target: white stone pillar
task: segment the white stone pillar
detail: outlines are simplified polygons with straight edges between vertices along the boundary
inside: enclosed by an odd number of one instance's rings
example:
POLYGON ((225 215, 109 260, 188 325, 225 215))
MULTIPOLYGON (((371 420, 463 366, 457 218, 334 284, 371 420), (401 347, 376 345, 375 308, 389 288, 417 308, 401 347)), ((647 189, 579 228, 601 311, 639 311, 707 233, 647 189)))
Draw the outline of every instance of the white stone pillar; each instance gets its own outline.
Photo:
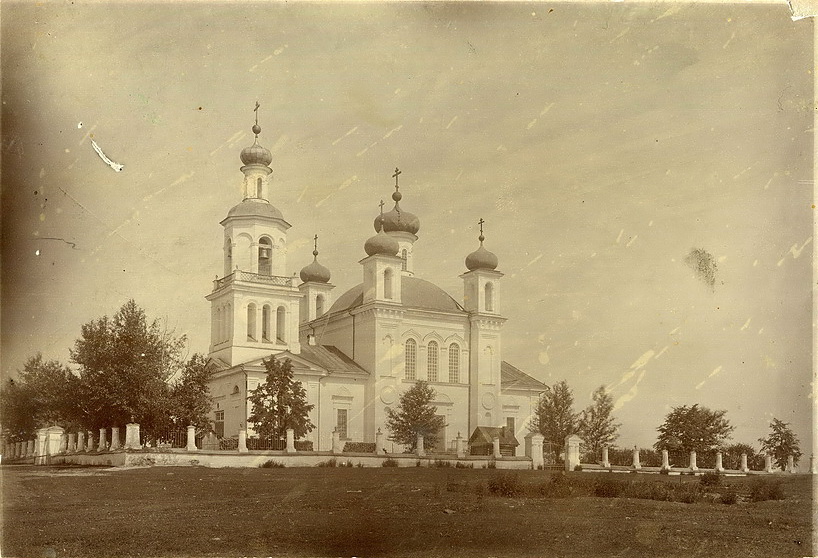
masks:
POLYGON ((607 445, 602 446, 602 453, 601 466, 604 468, 610 468, 611 466, 609 460, 609 449, 607 445))
POLYGON ((669 454, 667 449, 663 449, 662 452, 662 462, 660 470, 665 471, 670 471, 669 458, 669 454))
POLYGON ((87 452, 90 452, 94 451, 94 440, 93 431, 89 430, 87 432, 87 452))
POLYGON ((332 454, 340 454, 343 452, 343 448, 340 437, 340 432, 335 429, 332 433, 332 454))
POLYGON ((768 455, 765 455, 765 462, 764 471, 768 473, 771 473, 773 469, 772 464, 772 456, 768 455))
POLYGON ((286 430, 286 453, 295 453, 296 450, 295 447, 294 431, 291 427, 286 430))
POLYGON ((722 452, 716 452, 715 461, 715 472, 718 473, 723 473, 725 469, 724 470, 723 463, 723 459, 722 452))
POLYGON ((106 438, 107 432, 106 428, 99 428, 99 439, 97 451, 100 452, 107 450, 107 445, 106 438))
POLYGON ((31 441, 24 442, 25 450, 25 457, 29 457, 33 456, 34 451, 34 447, 33 440, 29 440, 31 441))
POLYGON ((68 453, 72 453, 76 452, 76 433, 68 433, 67 450, 68 453))
POLYGON ((418 433, 416 440, 416 453, 418 457, 424 457, 425 455, 424 442, 424 438, 422 434, 418 433))
POLYGON ((816 474, 816 463, 814 455, 810 455, 810 468, 809 470, 810 474, 816 474))
POLYGON ((379 427, 375 437, 375 454, 380 455, 384 453, 384 436, 379 427))
POLYGON ((125 449, 141 449, 140 436, 140 423, 127 423, 126 426, 125 449))
POLYGON ((633 453, 633 457, 632 468, 635 470, 640 470, 641 468, 640 457, 639 450, 637 446, 634 446, 633 453))
POLYGON ((55 455, 61 452, 63 436, 64 432, 62 428, 55 426, 47 429, 46 455, 55 455))
POLYGON ((13 456, 15 459, 21 457, 22 457, 22 442, 18 442, 14 443, 14 451, 13 456))
POLYGON ((187 438, 186 451, 197 451, 198 449, 195 442, 195 426, 189 425, 187 428, 187 438))
POLYGON ((543 442, 544 438, 541 434, 537 433, 531 436, 531 450, 532 468, 536 470, 544 466, 543 447, 543 442))
POLYGON ((697 462, 697 458, 696 451, 694 450, 690 452, 690 456, 689 469, 692 471, 698 471, 697 462))
POLYGON ((80 453, 85 451, 85 431, 78 431, 76 435, 76 447, 75 451, 80 453))
POLYGON ((499 437, 495 437, 492 439, 493 449, 493 457, 496 459, 501 458, 502 456, 500 448, 500 442, 499 437))
POLYGON ((247 445, 246 443, 247 439, 246 430, 241 428, 238 433, 238 446, 237 448, 238 452, 243 453, 248 451, 247 445))
POLYGON ((787 459, 787 472, 790 473, 794 473, 797 471, 796 470, 794 462, 794 457, 793 455, 789 455, 787 459))
POLYGON ((570 435, 565 438, 565 454, 564 463, 566 471, 573 471, 580 462, 579 448, 582 441, 577 435, 570 435))
POLYGON ((47 439, 48 428, 43 428, 38 430, 37 435, 37 442, 35 448, 35 464, 45 464, 46 460, 45 456, 47 455, 47 439))
POLYGON ((111 436, 110 449, 111 451, 118 450, 120 446, 119 427, 111 427, 111 436))
POLYGON ((459 431, 456 440, 456 455, 459 460, 465 458, 465 445, 464 440, 459 431))
POLYGON ((741 455, 740 462, 740 466, 739 471, 743 473, 745 473, 749 472, 748 461, 748 457, 746 453, 742 453, 741 455))

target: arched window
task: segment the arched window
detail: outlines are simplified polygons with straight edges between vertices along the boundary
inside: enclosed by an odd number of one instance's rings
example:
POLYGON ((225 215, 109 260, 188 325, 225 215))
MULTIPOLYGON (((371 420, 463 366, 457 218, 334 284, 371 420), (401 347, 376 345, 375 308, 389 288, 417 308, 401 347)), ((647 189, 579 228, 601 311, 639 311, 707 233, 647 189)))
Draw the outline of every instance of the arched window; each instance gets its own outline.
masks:
POLYGON ((407 269, 407 251, 406 249, 402 249, 401 253, 401 257, 402 261, 401 266, 402 271, 406 271, 407 269))
POLYGON ((232 240, 228 237, 225 242, 225 275, 229 275, 232 271, 233 267, 232 260, 232 240))
POLYGON ((271 275, 271 266, 272 244, 271 240, 267 237, 263 237, 259 240, 258 253, 258 274, 263 275, 271 275))
POLYGON ((284 307, 280 306, 277 310, 276 337, 278 342, 283 343, 286 341, 286 311, 284 307))
POLYGON ((405 379, 414 381, 416 378, 417 350, 417 345, 414 339, 408 339, 405 343, 405 379))
POLYGON ((449 383, 459 383, 460 381, 459 375, 460 365, 460 348, 456 343, 452 343, 449 347, 449 383))
POLYGON ((214 320, 213 331, 213 338, 214 344, 218 344, 223 340, 222 335, 222 313, 221 308, 216 308, 214 320))
POLYGON ((316 298, 316 318, 322 316, 324 312, 324 304, 325 300, 323 295, 319 294, 316 298))
POLYGON ((247 308, 247 339, 255 342, 257 338, 256 321, 257 310, 255 303, 250 303, 247 308))
POLYGON ((268 305, 264 305, 262 311, 262 340, 266 342, 271 341, 271 307, 268 305))
POLYGON ((429 382, 438 382, 439 351, 437 342, 433 341, 428 343, 427 354, 427 376, 429 382))
POLYGON ((383 285, 384 293, 384 298, 390 301, 393 297, 393 287, 392 283, 393 277, 393 273, 391 268, 387 268, 384 272, 384 287, 383 285))
POLYGON ((493 283, 486 283, 485 288, 485 308, 487 312, 494 312, 493 289, 493 283))
POLYGON ((258 178, 257 179, 257 193, 256 197, 258 198, 262 198, 262 178, 260 177, 258 178))

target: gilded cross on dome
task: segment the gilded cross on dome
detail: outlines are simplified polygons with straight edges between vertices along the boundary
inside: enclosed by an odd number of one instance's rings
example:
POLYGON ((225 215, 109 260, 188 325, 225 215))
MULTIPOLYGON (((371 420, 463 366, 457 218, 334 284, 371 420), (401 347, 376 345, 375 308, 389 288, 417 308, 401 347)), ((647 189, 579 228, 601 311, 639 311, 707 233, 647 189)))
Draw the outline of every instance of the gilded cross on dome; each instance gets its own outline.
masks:
POLYGON ((480 233, 479 240, 482 244, 485 238, 483 234, 483 225, 485 222, 483 218, 480 218, 478 222, 480 229, 480 233))
POLYGON ((395 184, 396 192, 399 188, 398 181, 398 177, 401 173, 401 171, 396 166, 395 172, 392 176, 394 179, 395 177, 395 184))

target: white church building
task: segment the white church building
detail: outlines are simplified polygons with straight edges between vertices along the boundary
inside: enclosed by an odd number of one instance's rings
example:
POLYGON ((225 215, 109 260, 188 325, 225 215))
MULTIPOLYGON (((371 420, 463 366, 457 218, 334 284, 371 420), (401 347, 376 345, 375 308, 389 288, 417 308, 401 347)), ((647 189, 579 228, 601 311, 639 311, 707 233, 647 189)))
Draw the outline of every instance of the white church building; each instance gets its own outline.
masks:
POLYGON ((502 360, 501 278, 497 257, 483 246, 482 219, 479 247, 466 257, 461 303, 430 281, 414 276, 415 245, 420 227, 419 217, 402 209, 396 168, 393 210, 375 217, 375 235, 364 242, 361 261, 361 283, 336 297, 329 270, 318 262, 317 244, 311 263, 300 270, 300 283, 287 266, 287 231, 291 226, 272 202, 272 153, 258 143, 259 123, 252 127, 256 140, 241 152, 244 198, 229 210, 224 221, 224 277, 215 280, 212 292, 205 297, 211 304, 210 389, 213 400, 213 418, 218 436, 233 436, 243 427, 253 437, 248 394, 265 380, 265 358, 291 359, 295 378, 301 382, 313 407, 310 418, 316 428, 305 437, 317 451, 331 450, 334 429, 346 440, 374 442, 378 429, 386 433, 387 408, 396 408, 400 395, 418 380, 426 380, 436 392, 435 406, 447 425, 440 433, 437 451, 452 451, 457 433, 468 439, 478 426, 507 426, 520 442, 517 455, 523 454, 523 440, 540 394, 548 387, 502 360))

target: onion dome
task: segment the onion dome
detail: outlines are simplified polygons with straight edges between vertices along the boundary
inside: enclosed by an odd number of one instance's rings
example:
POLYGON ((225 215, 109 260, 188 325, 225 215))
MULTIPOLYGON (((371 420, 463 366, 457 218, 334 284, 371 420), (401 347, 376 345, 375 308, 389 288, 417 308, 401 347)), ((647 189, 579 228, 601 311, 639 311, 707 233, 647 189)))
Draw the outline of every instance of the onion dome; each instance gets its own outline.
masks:
POLYGON ((483 222, 482 218, 479 222, 481 231, 479 237, 480 245, 478 249, 467 256, 465 260, 466 267, 471 271, 480 269, 485 270, 495 270, 499 263, 496 255, 484 248, 483 243, 485 239, 482 229, 483 222))
POLYGON ((396 191, 392 194, 392 198, 395 202, 395 207, 390 211, 382 215, 375 219, 374 227, 377 232, 382 224, 383 231, 390 232, 406 232, 417 235, 420 225, 418 217, 410 212, 404 211, 399 207, 399 202, 402 198, 398 184, 398 175, 402 173, 396 168, 394 176, 396 182, 395 187, 396 191))
POLYGON ((382 226, 377 227, 378 234, 368 239, 365 243, 364 247, 365 251, 369 256, 380 255, 396 256, 400 248, 398 241, 385 233, 382 226))
POLYGON ((329 269, 317 262, 317 257, 318 253, 317 248, 317 234, 314 239, 316 244, 313 253, 314 258, 313 262, 303 268, 300 272, 300 277, 303 283, 309 282, 328 283, 331 276, 329 269))
POLYGON ((240 155, 241 160, 244 165, 260 165, 269 166, 272 161, 272 156, 270 151, 258 144, 258 136, 261 132, 261 128, 258 124, 258 110, 260 106, 257 101, 254 111, 256 114, 256 119, 255 123, 251 129, 255 136, 254 144, 243 149, 240 155))

